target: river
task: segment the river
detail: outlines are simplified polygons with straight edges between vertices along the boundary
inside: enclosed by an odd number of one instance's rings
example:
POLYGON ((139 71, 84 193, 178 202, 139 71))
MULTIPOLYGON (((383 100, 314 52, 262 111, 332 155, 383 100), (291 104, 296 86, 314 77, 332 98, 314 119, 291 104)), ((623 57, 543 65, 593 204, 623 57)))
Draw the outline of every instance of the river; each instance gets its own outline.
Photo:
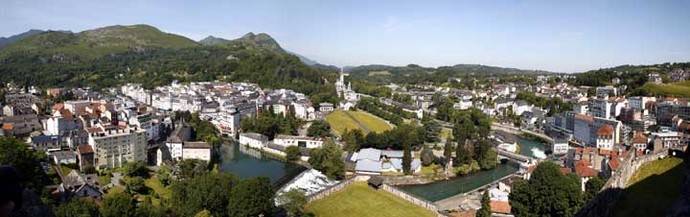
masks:
POLYGON ((242 179, 257 177, 268 177, 274 185, 280 186, 296 176, 307 168, 300 165, 285 162, 268 157, 265 156, 256 150, 243 148, 238 144, 230 144, 228 145, 223 145, 220 150, 221 158, 220 167, 221 171, 230 173, 235 175, 242 179))
POLYGON ((441 200, 460 194, 465 193, 494 181, 510 174, 517 172, 520 165, 510 162, 504 164, 500 164, 494 169, 487 171, 482 171, 465 176, 453 178, 448 180, 433 182, 433 183, 417 185, 402 185, 397 187, 407 192, 424 199, 434 202, 441 200))
POLYGON ((518 144, 520 147, 520 154, 538 159, 545 159, 547 156, 545 152, 546 148, 545 144, 542 143, 538 141, 526 138, 521 136, 517 136, 518 140, 518 144))

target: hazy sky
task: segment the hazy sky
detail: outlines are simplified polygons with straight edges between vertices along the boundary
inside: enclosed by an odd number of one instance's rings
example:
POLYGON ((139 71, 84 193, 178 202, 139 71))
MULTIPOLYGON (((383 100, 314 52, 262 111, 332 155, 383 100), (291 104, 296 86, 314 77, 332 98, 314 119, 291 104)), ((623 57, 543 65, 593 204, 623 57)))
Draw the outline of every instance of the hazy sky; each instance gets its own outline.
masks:
POLYGON ((480 64, 564 72, 573 72, 625 64, 645 64, 690 61, 690 1, 655 0, 625 1, 438 1, 338 1, 318 0, 310 1, 284 0, 264 1, 260 0, 246 1, 203 0, 195 1, 116 1, 76 0, 70 1, 4 0, 0 5, 0 36, 10 36, 33 28, 76 31, 117 24, 150 24, 164 31, 183 35, 198 40, 210 35, 232 39, 249 32, 265 32, 271 35, 285 48, 325 64, 344 65, 377 64, 405 65, 411 63, 427 66, 449 65, 463 63, 480 64))

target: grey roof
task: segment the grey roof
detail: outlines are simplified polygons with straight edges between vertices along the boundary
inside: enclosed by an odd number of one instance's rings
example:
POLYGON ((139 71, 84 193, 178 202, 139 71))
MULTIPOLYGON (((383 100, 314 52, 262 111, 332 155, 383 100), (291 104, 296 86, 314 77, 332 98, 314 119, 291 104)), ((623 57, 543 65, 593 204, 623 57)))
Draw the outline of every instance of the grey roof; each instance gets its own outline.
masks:
POLYGON ((379 161, 377 161, 365 159, 361 160, 358 160, 356 164, 355 169, 356 171, 373 172, 381 172, 381 162, 379 161))
POLYGON ((366 159, 374 161, 376 161, 380 160, 381 152, 380 150, 371 148, 367 148, 365 149, 361 149, 358 154, 357 157, 358 162, 360 160, 366 159))
POLYGON ((380 154, 389 158, 402 158, 404 154, 404 152, 399 150, 382 150, 380 154))

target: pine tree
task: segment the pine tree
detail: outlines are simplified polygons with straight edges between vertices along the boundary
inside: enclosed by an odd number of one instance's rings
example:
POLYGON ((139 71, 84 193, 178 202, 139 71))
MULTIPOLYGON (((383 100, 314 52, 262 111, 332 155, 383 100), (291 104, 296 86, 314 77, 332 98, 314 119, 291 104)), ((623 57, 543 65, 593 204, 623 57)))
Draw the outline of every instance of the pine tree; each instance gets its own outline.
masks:
POLYGON ((490 191, 486 190, 483 195, 481 199, 481 208, 477 211, 476 216, 477 217, 490 217, 491 215, 490 198, 488 192, 490 191))
POLYGON ((404 152, 402 161, 403 171, 406 175, 410 175, 412 174, 411 167, 412 156, 411 155, 410 145, 406 143, 407 144, 404 144, 403 152, 404 152))

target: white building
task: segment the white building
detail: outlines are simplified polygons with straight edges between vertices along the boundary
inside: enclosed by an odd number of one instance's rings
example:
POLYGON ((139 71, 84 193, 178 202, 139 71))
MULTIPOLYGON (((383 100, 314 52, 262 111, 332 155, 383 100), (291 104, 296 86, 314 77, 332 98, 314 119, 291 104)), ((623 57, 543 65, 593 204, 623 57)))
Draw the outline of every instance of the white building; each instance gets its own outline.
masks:
POLYGON ((184 142, 182 148, 182 154, 181 159, 184 160, 194 159, 199 160, 203 160, 209 162, 210 162, 211 158, 211 154, 212 146, 205 142, 184 142))
POLYGON ((265 147, 268 143, 268 137, 265 136, 261 134, 255 133, 241 133, 239 136, 239 143, 243 145, 247 145, 253 148, 260 148, 258 149, 265 147))
POLYGON ((147 138, 145 130, 138 128, 133 128, 127 127, 123 129, 109 129, 107 130, 101 127, 97 127, 88 129, 89 135, 88 143, 94 151, 95 155, 95 167, 99 169, 108 168, 114 168, 122 166, 126 162, 146 161, 146 152, 147 138))
POLYGON ((323 144, 323 139, 311 137, 301 136, 281 135, 277 135, 274 139, 273 143, 284 147, 295 146, 312 149, 313 148, 320 148, 323 144))
POLYGON ((560 155, 567 154, 567 153, 569 149, 568 141, 563 139, 556 139, 552 145, 552 153, 555 155, 560 155))
POLYGON ((613 136, 614 134, 614 130, 612 126, 607 124, 602 125, 597 131, 597 134, 596 147, 600 149, 608 150, 612 150, 612 149, 614 145, 614 140, 613 136))

